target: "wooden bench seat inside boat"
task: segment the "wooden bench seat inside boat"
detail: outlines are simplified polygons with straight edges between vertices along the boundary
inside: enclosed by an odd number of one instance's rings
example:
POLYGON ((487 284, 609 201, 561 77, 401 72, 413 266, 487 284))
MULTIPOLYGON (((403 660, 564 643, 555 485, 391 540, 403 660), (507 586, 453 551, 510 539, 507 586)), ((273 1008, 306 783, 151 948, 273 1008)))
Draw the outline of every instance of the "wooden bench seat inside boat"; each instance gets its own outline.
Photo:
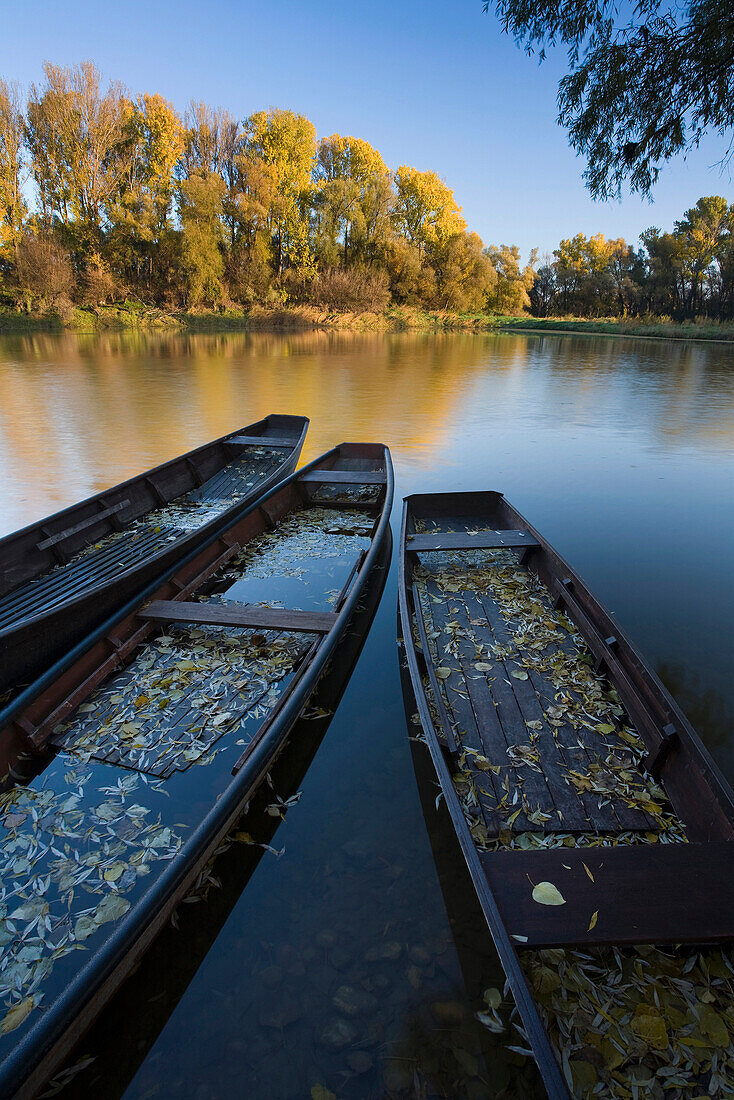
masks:
POLYGON ((561 848, 527 851, 516 850, 481 853, 482 864, 507 927, 522 947, 581 946, 645 943, 702 943, 724 942, 734 938, 734 877, 732 873, 732 844, 725 842, 706 844, 648 844, 571 849, 561 848), (532 899, 534 885, 551 882, 565 902, 548 906, 532 899))
POLYGON ((204 625, 241 626, 306 633, 327 634, 337 619, 336 613, 306 611, 263 607, 235 603, 227 604, 192 602, 172 600, 158 600, 152 602, 139 612, 139 617, 146 620, 161 622, 181 622, 204 625))

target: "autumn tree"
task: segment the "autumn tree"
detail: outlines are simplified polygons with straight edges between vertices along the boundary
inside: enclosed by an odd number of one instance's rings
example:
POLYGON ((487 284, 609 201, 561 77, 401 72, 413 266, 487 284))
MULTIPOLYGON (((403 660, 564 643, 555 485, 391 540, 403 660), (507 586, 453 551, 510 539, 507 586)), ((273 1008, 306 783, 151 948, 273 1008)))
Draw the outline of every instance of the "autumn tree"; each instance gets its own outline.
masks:
POLYGON ((427 260, 417 245, 396 233, 388 242, 385 249, 385 261, 390 281, 391 294, 398 303, 413 306, 432 304, 436 301, 438 290, 435 270, 427 260))
POLYGON ((393 223, 397 231, 417 247, 421 253, 457 234, 463 233, 467 227, 451 188, 432 171, 422 172, 407 166, 401 166, 395 174, 396 199, 393 214, 393 223))
POLYGON ((222 300, 224 292, 222 281, 224 273, 223 238, 223 226, 221 218, 222 202, 226 189, 223 179, 215 171, 200 169, 181 181, 179 187, 180 216, 182 231, 182 264, 186 285, 186 300, 189 305, 215 305, 222 300))
POLYGON ((28 309, 34 304, 42 309, 55 306, 70 296, 74 285, 74 274, 67 252, 47 234, 26 233, 20 238, 15 259, 15 273, 17 285, 28 309))
POLYGON ((487 307, 496 313, 506 315, 518 315, 526 311, 530 306, 529 293, 535 282, 536 276, 534 268, 537 261, 537 252, 533 251, 527 264, 522 268, 520 252, 517 246, 503 245, 497 247, 493 246, 487 249, 487 255, 496 273, 496 279, 493 287, 487 298, 487 307))
POLYGON ((477 234, 457 232, 445 238, 441 237, 433 244, 431 251, 437 283, 436 299, 434 304, 443 309, 458 312, 480 311, 485 307, 487 298, 496 283, 497 275, 491 260, 484 250, 482 240, 477 234))
POLYGON ((261 189, 259 198, 267 201, 266 224, 271 239, 274 275, 279 277, 286 266, 304 273, 312 269, 313 260, 309 237, 308 211, 312 195, 312 173, 316 152, 316 137, 314 125, 306 118, 291 111, 274 109, 255 113, 244 120, 242 150, 237 164, 246 179, 254 172, 266 186, 261 189))
POLYGON ((336 134, 320 140, 315 171, 315 190, 313 202, 316 245, 319 257, 326 264, 374 263, 389 234, 393 195, 390 174, 379 152, 364 140, 336 134))
POLYGON ((0 79, 0 255, 9 253, 17 259, 18 247, 22 234, 27 209, 22 190, 22 152, 25 122, 19 87, 0 79))
POLYGON ((71 69, 45 63, 44 68, 46 80, 42 89, 31 86, 28 109, 28 141, 33 176, 38 187, 42 216, 48 228, 56 218, 71 232, 77 246, 83 252, 98 252, 102 245, 107 215, 128 172, 134 145, 132 106, 121 84, 113 81, 103 92, 100 73, 91 62, 83 62, 71 69))
POLYGON ((695 206, 687 211, 682 220, 675 222, 675 235, 681 244, 681 253, 684 263, 684 275, 686 286, 684 304, 685 313, 693 318, 703 311, 705 281, 715 260, 722 250, 722 242, 731 235, 732 215, 727 200, 720 196, 701 197, 695 206))
POLYGON ((174 171, 184 150, 184 132, 182 123, 173 106, 160 95, 144 93, 138 97, 132 107, 130 122, 131 150, 127 172, 110 206, 109 215, 110 224, 109 249, 116 263, 137 279, 144 279, 149 289, 156 269, 163 266, 162 260, 173 227, 174 171))

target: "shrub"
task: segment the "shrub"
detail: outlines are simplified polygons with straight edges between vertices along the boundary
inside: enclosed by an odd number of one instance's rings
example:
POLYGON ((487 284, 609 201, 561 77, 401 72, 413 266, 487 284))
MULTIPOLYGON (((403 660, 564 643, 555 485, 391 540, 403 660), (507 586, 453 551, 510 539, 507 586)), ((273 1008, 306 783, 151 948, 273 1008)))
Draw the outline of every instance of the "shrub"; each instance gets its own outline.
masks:
POLYGON ((117 296, 117 287, 115 279, 108 267, 100 257, 92 256, 82 277, 79 297, 81 304, 92 307, 102 306, 106 304, 117 296))
POLYGON ((26 234, 19 243, 16 265, 16 276, 19 288, 24 295, 52 306, 60 299, 68 299, 74 285, 74 275, 68 255, 50 236, 26 234))
POLYGON ((370 312, 380 312, 388 306, 390 301, 389 277, 384 270, 357 267, 351 268, 331 268, 320 274, 313 283, 313 299, 315 303, 325 308, 337 311, 370 312))

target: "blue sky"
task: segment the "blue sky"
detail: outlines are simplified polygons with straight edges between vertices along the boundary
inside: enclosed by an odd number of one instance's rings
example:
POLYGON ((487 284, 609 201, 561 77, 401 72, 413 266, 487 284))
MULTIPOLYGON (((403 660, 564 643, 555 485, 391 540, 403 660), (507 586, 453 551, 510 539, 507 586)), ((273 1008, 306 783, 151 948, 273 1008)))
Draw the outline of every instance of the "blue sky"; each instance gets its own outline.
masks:
POLYGON ((561 53, 540 66, 500 32, 495 16, 483 15, 481 0, 312 0, 309 4, 286 0, 209 0, 128 0, 124 3, 36 0, 34 4, 4 6, 0 39, 0 75, 26 84, 41 81, 43 60, 67 65, 91 57, 107 77, 121 80, 133 91, 160 91, 182 111, 193 96, 242 116, 273 105, 306 113, 322 136, 337 132, 365 138, 378 148, 391 169, 403 163, 434 170, 452 186, 469 224, 488 243, 518 243, 525 255, 532 246, 550 251, 563 236, 599 232, 635 242, 641 230, 652 224, 667 228, 702 194, 734 195, 730 176, 715 167, 726 146, 713 136, 685 161, 678 160, 664 171, 652 203, 629 195, 619 203, 593 203, 582 183, 583 164, 568 147, 566 134, 555 122, 556 84, 565 69, 561 53))

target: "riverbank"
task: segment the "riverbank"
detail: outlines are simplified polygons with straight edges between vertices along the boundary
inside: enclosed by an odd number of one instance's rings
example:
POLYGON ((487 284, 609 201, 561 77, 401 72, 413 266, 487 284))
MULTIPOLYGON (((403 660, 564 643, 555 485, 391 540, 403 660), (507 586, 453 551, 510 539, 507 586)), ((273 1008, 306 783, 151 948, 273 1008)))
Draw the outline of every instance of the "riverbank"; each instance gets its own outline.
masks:
POLYGON ((486 332, 499 331, 651 337, 672 340, 699 340, 734 341, 734 323, 657 321, 649 319, 536 318, 526 315, 515 317, 479 313, 465 314, 426 310, 405 306, 394 306, 379 314, 369 313, 330 312, 307 306, 268 308, 257 306, 247 311, 237 309, 199 312, 168 312, 134 303, 93 309, 75 307, 63 318, 57 314, 31 315, 0 309, 0 334, 13 335, 72 332, 83 334, 136 330, 193 333, 310 331, 407 332, 486 332))

